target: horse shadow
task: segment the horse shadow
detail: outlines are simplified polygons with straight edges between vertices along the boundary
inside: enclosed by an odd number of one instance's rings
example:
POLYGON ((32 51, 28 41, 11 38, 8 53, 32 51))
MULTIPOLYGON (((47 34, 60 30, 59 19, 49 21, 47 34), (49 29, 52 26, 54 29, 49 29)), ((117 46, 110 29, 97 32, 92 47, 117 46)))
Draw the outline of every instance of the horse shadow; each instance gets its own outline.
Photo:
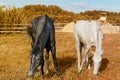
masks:
POLYGON ((69 70, 72 66, 72 65, 76 63, 76 58, 74 57, 66 57, 62 58, 58 58, 57 60, 59 65, 59 69, 61 74, 65 73, 68 68, 69 70))
MULTIPOLYGON (((69 57, 67 56, 63 58, 57 58, 58 66, 60 72, 60 76, 66 72, 66 70, 70 69, 72 66, 72 65, 76 63, 76 58, 72 56, 69 57)), ((55 72, 50 70, 49 74, 45 75, 45 77, 50 78, 54 76, 55 74, 55 72)))
MULTIPOLYGON (((70 56, 70 57, 67 56, 63 58, 57 58, 58 65, 59 69, 61 75, 65 73, 66 71, 67 70, 71 68, 76 62, 77 61, 75 57, 71 56, 73 57, 70 56)), ((100 72, 102 72, 107 68, 109 61, 107 58, 103 58, 102 61, 100 69, 100 72)), ((48 78, 53 77, 55 74, 55 72, 50 70, 50 73, 47 75, 45 76, 48 78)), ((95 66, 93 64, 92 57, 93 56, 89 57, 90 62, 91 66, 95 66)))
POLYGON ((100 68, 100 72, 103 72, 107 67, 109 63, 109 60, 107 58, 103 58, 102 61, 101 67, 100 68))
MULTIPOLYGON (((106 69, 109 63, 109 60, 106 58, 102 58, 102 60, 101 65, 99 71, 102 72, 106 69)), ((94 56, 89 57, 89 58, 91 66, 94 66, 92 58, 94 56)))

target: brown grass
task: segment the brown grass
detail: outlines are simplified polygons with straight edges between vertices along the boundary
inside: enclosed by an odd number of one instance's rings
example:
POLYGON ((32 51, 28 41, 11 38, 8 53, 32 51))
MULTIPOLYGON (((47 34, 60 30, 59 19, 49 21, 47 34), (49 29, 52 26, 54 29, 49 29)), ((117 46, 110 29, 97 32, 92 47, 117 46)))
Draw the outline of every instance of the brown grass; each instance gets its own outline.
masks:
MULTIPOLYGON (((30 55, 31 47, 30 43, 31 41, 29 37, 29 36, 21 34, 19 35, 0 35, 0 80, 61 80, 59 79, 68 80, 119 80, 120 78, 120 38, 120 34, 107 34, 103 36, 105 37, 103 43, 104 52, 101 69, 100 70, 100 74, 97 76, 96 76, 92 74, 93 70, 93 64, 91 60, 91 68, 92 69, 88 70, 83 69, 81 73, 78 73, 77 66, 77 56, 76 52, 75 47, 74 37, 72 33, 56 33, 56 37, 57 55, 57 59, 59 64, 59 68, 61 73, 61 78, 55 75, 55 72, 51 56, 50 57, 50 73, 42 78, 39 75, 39 71, 40 71, 39 67, 38 70, 36 73, 34 79, 28 78, 29 64, 30 60, 29 55, 30 55)), ((89 56, 92 61, 92 55, 89 55, 89 56)))

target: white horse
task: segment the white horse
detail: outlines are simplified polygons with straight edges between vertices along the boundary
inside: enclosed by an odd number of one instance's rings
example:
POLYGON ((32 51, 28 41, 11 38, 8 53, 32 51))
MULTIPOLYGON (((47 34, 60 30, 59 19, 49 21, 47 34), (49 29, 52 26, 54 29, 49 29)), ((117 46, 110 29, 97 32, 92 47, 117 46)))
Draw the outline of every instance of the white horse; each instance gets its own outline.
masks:
POLYGON ((74 34, 76 42, 76 48, 78 56, 78 71, 80 72, 82 69, 82 67, 86 60, 87 66, 89 68, 90 68, 90 64, 88 60, 88 53, 89 49, 93 46, 97 48, 96 49, 95 52, 91 52, 94 54, 93 59, 94 65, 94 69, 93 74, 98 74, 102 59, 103 50, 102 49, 102 42, 103 36, 100 26, 98 22, 93 20, 92 21, 82 20, 81 21, 77 21, 77 23, 75 25, 74 30, 74 34), (82 64, 80 61, 81 53, 82 49, 83 45, 85 49, 84 52, 82 60, 82 64))

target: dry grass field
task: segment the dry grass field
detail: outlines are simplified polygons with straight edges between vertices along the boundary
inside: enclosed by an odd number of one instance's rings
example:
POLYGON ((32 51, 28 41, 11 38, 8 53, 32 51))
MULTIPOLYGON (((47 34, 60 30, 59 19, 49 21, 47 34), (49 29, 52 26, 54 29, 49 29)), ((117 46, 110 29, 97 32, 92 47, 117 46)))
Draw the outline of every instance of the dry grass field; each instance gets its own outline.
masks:
MULTIPOLYGON (((104 51, 101 68, 100 69, 100 74, 96 76, 92 74, 93 72, 92 54, 90 53, 89 57, 91 64, 91 69, 89 70, 87 70, 84 68, 81 73, 78 73, 77 66, 77 56, 75 48, 75 44, 74 37, 72 33, 66 33, 58 32, 60 33, 56 33, 56 37, 57 55, 57 59, 59 64, 59 68, 61 73, 61 77, 57 76, 56 76, 52 60, 51 55, 50 58, 50 73, 46 75, 45 74, 43 78, 42 79, 39 75, 40 68, 38 68, 38 69, 34 77, 35 78, 29 78, 28 75, 29 68, 30 62, 30 57, 31 46, 30 44, 31 40, 29 36, 25 34, 4 35, 0 35, 0 80, 62 80, 60 79, 65 80, 120 80, 120 34, 105 34, 104 36, 103 45, 104 51)), ((44 68, 45 70, 45 67, 44 68)))

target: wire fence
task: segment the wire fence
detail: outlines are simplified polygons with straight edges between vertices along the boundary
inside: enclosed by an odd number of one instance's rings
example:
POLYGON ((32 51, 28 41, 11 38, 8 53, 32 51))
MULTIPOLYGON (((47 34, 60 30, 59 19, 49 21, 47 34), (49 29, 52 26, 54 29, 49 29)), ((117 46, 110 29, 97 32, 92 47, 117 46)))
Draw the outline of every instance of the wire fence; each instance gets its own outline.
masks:
MULTIPOLYGON (((19 33, 17 34, 27 33, 28 28, 32 25, 30 24, 0 24, 0 34, 8 34, 19 33)), ((117 32, 115 31, 120 32, 120 25, 119 27, 120 23, 111 23, 114 27, 115 25, 114 29, 116 30, 111 29, 108 25, 108 27, 104 27, 102 28, 105 33, 107 31, 112 32, 117 32)), ((69 23, 56 23, 54 24, 55 26, 55 31, 57 32, 61 32, 62 28, 67 24, 69 23)))
MULTIPOLYGON (((30 24, 0 24, 0 34, 10 33, 8 34, 13 33, 19 33, 19 34, 23 33, 27 33, 27 29, 32 25, 30 24)), ((68 23, 56 23, 55 26, 55 31, 57 32, 61 32, 62 28, 68 23)))

